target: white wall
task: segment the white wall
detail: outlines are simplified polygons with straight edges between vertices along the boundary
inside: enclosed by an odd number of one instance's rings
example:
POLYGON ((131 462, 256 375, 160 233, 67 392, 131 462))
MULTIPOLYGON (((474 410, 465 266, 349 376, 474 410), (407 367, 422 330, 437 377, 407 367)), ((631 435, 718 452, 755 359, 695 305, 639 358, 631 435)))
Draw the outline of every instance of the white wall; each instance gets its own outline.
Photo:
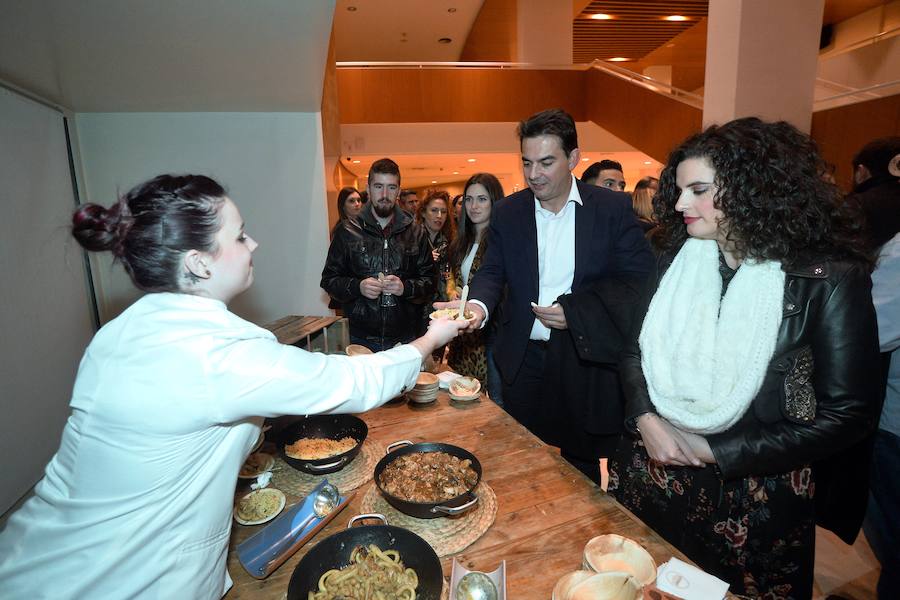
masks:
POLYGON ((0 515, 4 512, 41 477, 45 466, 58 447, 61 431, 68 415, 71 390, 80 357, 94 331, 89 303, 83 253, 67 229, 75 208, 62 115, 56 111, 0 88, 0 206, 4 207, 0 225, 0 371, 0 515))
MULTIPOLYGON (((319 113, 80 113, 76 119, 87 201, 107 205, 134 185, 163 172, 207 174, 224 185, 242 213, 248 233, 260 244, 254 255, 255 282, 252 288, 234 300, 230 308, 244 318, 262 324, 290 314, 307 315, 330 314, 319 281, 328 245, 328 235, 321 125, 319 113)), ((93 269, 103 323, 113 318, 139 296, 121 267, 105 256, 95 260, 93 269)))

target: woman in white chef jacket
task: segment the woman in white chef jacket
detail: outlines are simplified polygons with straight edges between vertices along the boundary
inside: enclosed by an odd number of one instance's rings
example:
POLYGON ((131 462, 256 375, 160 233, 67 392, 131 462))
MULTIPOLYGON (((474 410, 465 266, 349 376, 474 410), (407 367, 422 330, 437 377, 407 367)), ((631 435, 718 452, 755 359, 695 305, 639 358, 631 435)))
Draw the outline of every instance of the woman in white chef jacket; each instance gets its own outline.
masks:
POLYGON ((246 234, 238 209, 219 184, 206 177, 162 175, 136 187, 109 209, 88 203, 73 215, 73 236, 89 251, 111 250, 140 289, 149 292, 98 332, 84 354, 74 387, 70 415, 59 446, 33 496, 10 519, 0 538, 0 595, 12 598, 98 598, 219 599, 232 585, 225 566, 231 519, 231 500, 239 468, 258 436, 263 418, 276 415, 363 411, 376 407, 414 384, 423 358, 455 337, 460 325, 452 321, 435 322, 424 336, 406 345, 367 357, 326 356, 279 344, 271 333, 228 312, 227 302, 250 286, 253 279, 252 253, 258 244, 246 234))

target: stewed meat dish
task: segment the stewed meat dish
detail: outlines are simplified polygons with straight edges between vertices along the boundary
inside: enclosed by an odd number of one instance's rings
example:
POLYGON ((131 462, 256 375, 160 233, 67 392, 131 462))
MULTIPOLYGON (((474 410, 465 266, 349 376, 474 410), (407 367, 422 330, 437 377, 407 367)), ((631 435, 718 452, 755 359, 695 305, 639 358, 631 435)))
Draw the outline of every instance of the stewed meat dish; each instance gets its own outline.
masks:
POLYGON ((379 481, 383 490, 389 494, 406 501, 425 503, 441 502, 457 497, 470 490, 477 484, 478 476, 473 468, 469 459, 462 459, 444 452, 416 452, 400 456, 387 465, 380 475, 379 481))

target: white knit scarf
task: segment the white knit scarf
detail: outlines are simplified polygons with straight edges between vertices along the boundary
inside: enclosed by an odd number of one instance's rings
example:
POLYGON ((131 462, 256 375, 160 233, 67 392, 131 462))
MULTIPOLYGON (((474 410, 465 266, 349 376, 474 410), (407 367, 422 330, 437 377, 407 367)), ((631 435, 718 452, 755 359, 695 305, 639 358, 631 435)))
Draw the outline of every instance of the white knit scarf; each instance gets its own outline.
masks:
POLYGON ((785 277, 779 261, 744 261, 735 274, 723 298, 717 241, 689 238, 663 277, 649 307, 639 338, 643 369, 650 397, 659 414, 681 429, 700 434, 718 433, 727 429, 740 419, 759 390, 773 353, 781 321, 785 277))

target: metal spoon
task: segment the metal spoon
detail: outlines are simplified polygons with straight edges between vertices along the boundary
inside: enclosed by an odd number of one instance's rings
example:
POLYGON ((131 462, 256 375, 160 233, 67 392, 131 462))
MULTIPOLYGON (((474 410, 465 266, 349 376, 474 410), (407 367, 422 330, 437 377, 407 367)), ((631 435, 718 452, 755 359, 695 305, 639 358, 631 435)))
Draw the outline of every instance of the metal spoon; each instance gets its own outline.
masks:
POLYGON ((313 500, 313 514, 310 515, 301 523, 292 527, 288 534, 283 537, 275 544, 271 547, 275 550, 275 556, 264 566, 259 567, 259 572, 262 574, 266 572, 270 565, 286 546, 293 542, 294 538, 302 531, 316 518, 324 518, 336 507, 340 500, 340 493, 337 487, 331 484, 325 484, 316 494, 313 500))
POLYGON ((482 572, 473 571, 468 573, 459 580, 456 589, 456 596, 457 600, 498 600, 498 590, 492 579, 482 572))

